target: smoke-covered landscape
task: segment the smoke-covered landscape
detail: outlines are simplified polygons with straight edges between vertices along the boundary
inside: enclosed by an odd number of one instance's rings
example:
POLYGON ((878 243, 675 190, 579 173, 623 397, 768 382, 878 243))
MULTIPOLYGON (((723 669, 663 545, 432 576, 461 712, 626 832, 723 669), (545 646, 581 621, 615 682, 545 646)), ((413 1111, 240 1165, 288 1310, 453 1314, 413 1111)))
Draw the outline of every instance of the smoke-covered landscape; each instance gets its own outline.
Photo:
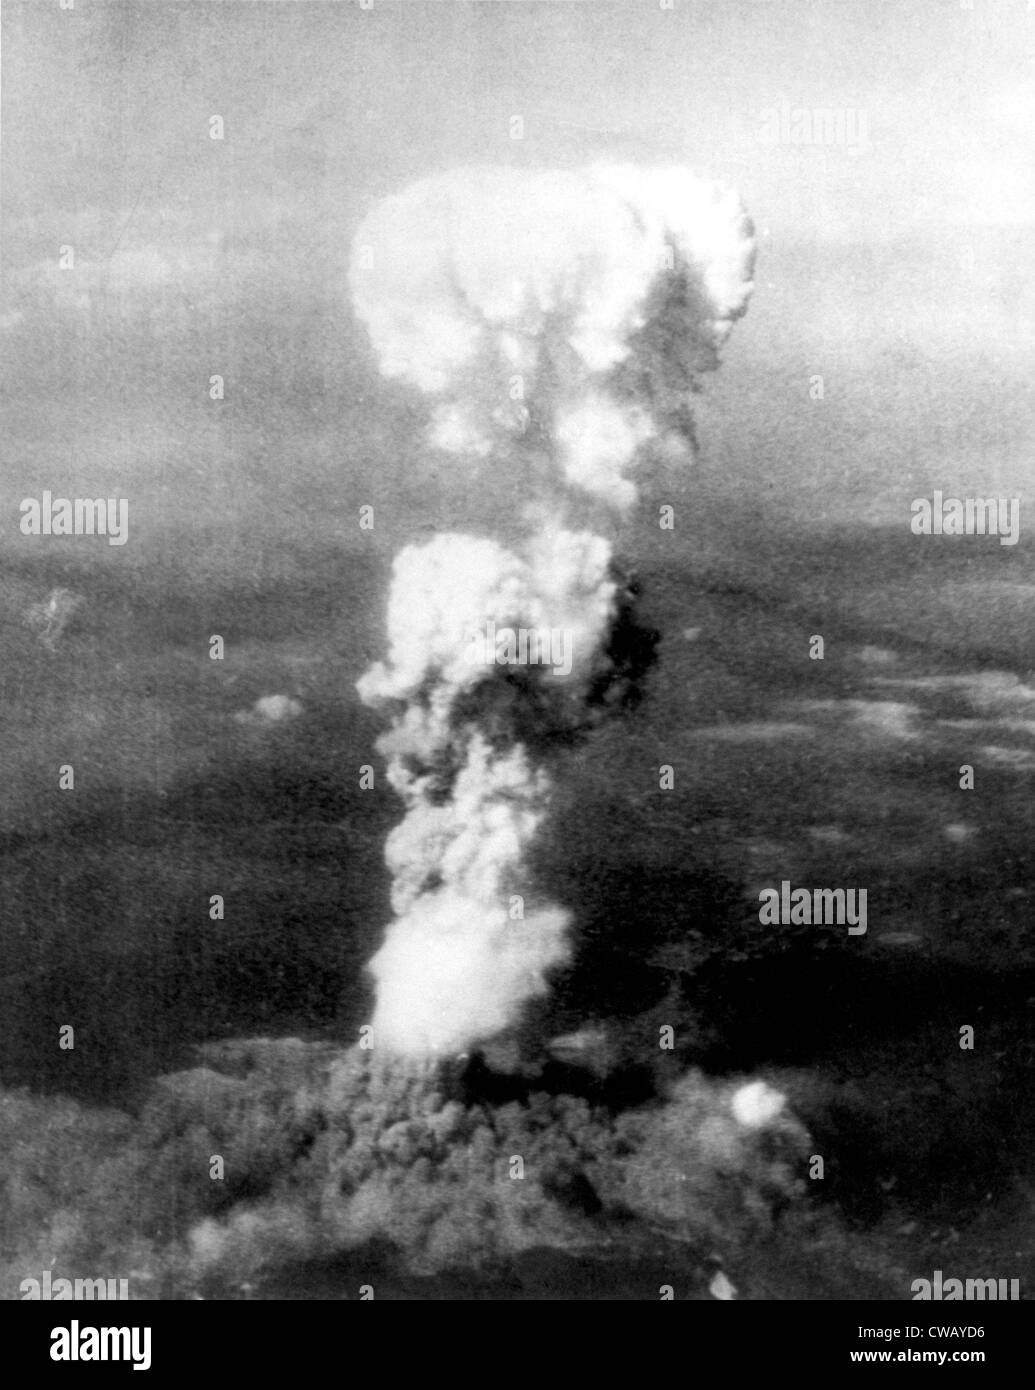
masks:
MULTIPOLYGON (((175 673, 183 694, 162 712, 204 745, 206 724, 233 726, 217 777, 180 737, 181 762, 160 790, 141 784, 82 798, 76 816, 5 834, 5 961, 3 1032, 9 1228, 7 1279, 32 1269, 141 1268, 137 1293, 340 1297, 372 1279, 407 1297, 634 1297, 681 1277, 684 1294, 707 1298, 716 1254, 741 1296, 763 1298, 901 1297, 901 1279, 962 1251, 973 1267, 1028 1270, 1032 890, 1027 801, 1031 692, 991 633, 969 641, 946 613, 939 641, 917 642, 858 608, 888 609, 903 591, 938 608, 949 575, 901 563, 911 553, 898 537, 841 592, 767 591, 722 569, 643 577, 645 606, 666 639, 644 701, 623 731, 600 727, 573 756, 540 873, 577 917, 581 954, 521 1033, 526 1072, 502 1051, 447 1087, 472 1129, 481 1107, 507 1120, 469 1181, 486 1201, 512 1153, 529 1153, 529 1106, 560 1188, 528 1222, 529 1243, 452 1228, 470 1200, 401 1174, 391 1206, 402 1229, 372 1225, 369 1247, 336 1240, 318 1217, 314 1148, 352 1112, 340 1091, 358 1079, 326 1077, 371 1015, 370 959, 390 912, 381 848, 396 816, 390 803, 368 812, 339 766, 377 724, 348 689, 362 671, 363 625, 343 631, 334 595, 356 579, 330 555, 328 592, 299 580, 279 623, 262 593, 235 598, 246 659, 217 683, 187 646, 153 640, 154 606, 128 602, 102 632, 70 629, 64 653, 99 700, 119 659, 147 653, 120 707, 124 729, 155 721, 149 684, 175 673), (667 1247, 656 1231, 679 1210, 663 1202, 632 1227, 600 1214, 597 1170, 617 1141, 613 1127, 684 1077, 696 1079, 706 1115, 739 1083, 761 1081, 785 1094, 830 1166, 822 1198, 785 1193, 759 1232, 727 1190, 759 1177, 723 1156, 697 1159, 697 1244, 667 1247), (869 930, 861 943, 833 928, 760 934, 750 890, 784 875, 797 882, 870 884, 869 930), (988 804, 961 816, 950 777, 918 791, 917 770, 961 761, 976 732, 990 752, 988 804), (842 635, 843 655, 822 673, 772 657, 824 614, 842 635), (264 691, 286 687, 306 714, 260 731, 232 720, 264 691), (649 775, 664 750, 695 773, 681 802, 666 801, 649 775), (989 1043, 963 1076, 945 1039, 972 1016, 989 1043), (415 1191, 448 1210, 453 1248, 425 1250, 433 1220, 415 1215, 415 1191), (218 933, 195 926, 213 883, 234 903, 218 933), (223 1151, 234 1160, 218 1199, 191 1171, 223 1151), (77 1048, 66 1058, 48 1040, 66 1016, 77 1021, 77 1048), (674 1059, 655 1049, 658 1024, 672 1023, 680 1040, 674 1059), (551 1055, 543 1043, 581 1031, 585 1040, 551 1055), (280 1038, 303 1042, 250 1047, 232 1039, 280 1038), (267 628, 249 633, 249 606, 267 628)), ((4 639, 24 652, 7 706, 32 710, 52 659, 9 620, 4 639)), ((170 635, 201 623, 197 600, 164 588, 160 601, 170 635)), ((826 576, 843 564, 847 538, 827 555, 826 576)), ((321 1188, 335 1171, 325 1155, 317 1168, 321 1188)), ((78 580, 89 609, 104 599, 78 580)))
POLYGON ((835 60, 842 41, 891 42, 822 4, 792 44, 762 4, 733 5, 724 18, 606 3, 597 30, 579 6, 395 5, 373 7, 81 5, 70 15, 5 4, 4 383, 0 992, 0 1298, 20 1299, 26 1278, 124 1278, 136 1299, 454 1299, 907 1300, 932 1272, 1032 1285, 1032 774, 1035 767, 1035 624, 1025 507, 1031 436, 1031 293, 1015 274, 1028 248, 1031 201, 1018 158, 1032 115, 1007 38, 969 37, 923 4, 908 43, 937 56, 925 105, 908 96, 903 56, 869 89, 835 60), (43 498, 127 498, 128 537, 33 534, 22 503, 43 498), (915 498, 1011 498, 1017 535, 918 532, 915 498), (853 113, 838 145, 782 140, 781 98, 853 113), (760 909, 781 887, 853 890, 840 920, 760 909), (985 94, 963 145, 930 133, 963 77, 985 94), (692 69, 701 89, 659 133, 639 89, 670 96, 692 69), (552 661, 493 655, 500 632, 550 636, 552 661), (597 58, 635 53, 609 99, 590 82, 597 58), (69 105, 29 124, 43 87, 64 75, 69 105), (180 64, 185 79, 150 111, 153 75, 180 64), (498 80, 481 80, 456 54, 461 35, 498 80), (407 72, 429 104, 404 116, 407 72), (974 170, 994 143, 1000 172, 983 183, 974 170), (731 94, 709 68, 721 53, 736 73, 731 94), (953 179, 931 177, 932 150, 953 164, 953 179))

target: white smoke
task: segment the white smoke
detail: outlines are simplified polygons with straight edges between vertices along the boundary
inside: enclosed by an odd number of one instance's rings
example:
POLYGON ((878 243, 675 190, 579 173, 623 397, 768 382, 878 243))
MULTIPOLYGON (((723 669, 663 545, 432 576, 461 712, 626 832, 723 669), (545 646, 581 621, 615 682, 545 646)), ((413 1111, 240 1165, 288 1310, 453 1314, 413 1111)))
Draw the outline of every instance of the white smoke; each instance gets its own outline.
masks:
POLYGON ((600 537, 560 531, 532 542, 528 561, 489 541, 460 535, 442 535, 426 546, 405 548, 396 559, 389 608, 390 664, 376 666, 358 682, 367 703, 401 702, 395 725, 378 745, 389 758, 389 780, 407 807, 407 817, 390 835, 385 858, 393 875, 392 905, 398 917, 371 966, 379 986, 374 1025, 375 1044, 408 1053, 455 1052, 511 1023, 516 1004, 546 990, 546 972, 567 960, 567 914, 552 906, 532 911, 522 865, 549 806, 550 778, 514 737, 514 713, 505 706, 493 711, 483 703, 465 713, 464 697, 500 678, 500 667, 470 662, 471 639, 493 621, 499 626, 563 627, 571 640, 572 672, 564 678, 537 671, 540 699, 536 712, 546 725, 560 725, 572 686, 596 669, 603 636, 611 620, 616 585, 609 575, 610 549, 600 537))
POLYGON ((717 366, 717 351, 748 303, 754 248, 750 225, 735 196, 686 172, 597 166, 584 173, 467 169, 429 178, 374 208, 357 233, 349 276, 354 306, 369 331, 383 374, 410 382, 434 400, 429 440, 448 454, 488 459, 504 473, 523 464, 539 493, 525 499, 528 534, 519 551, 461 533, 407 548, 396 558, 389 604, 389 657, 359 680, 362 699, 393 714, 392 730, 378 743, 408 814, 387 843, 396 918, 371 966, 378 985, 373 1044, 410 1055, 457 1052, 505 1028, 569 955, 566 911, 538 900, 526 870, 529 849, 548 811, 551 786, 545 750, 551 736, 580 727, 591 690, 609 675, 608 638, 619 614, 619 587, 608 541, 569 524, 588 498, 622 513, 637 496, 627 474, 654 451, 689 459, 693 444, 689 400, 697 373, 717 366), (563 631, 573 656, 570 672, 471 661, 472 642, 492 624, 495 631, 517 628, 563 631))
POLYGON ((584 172, 465 169, 431 177, 380 203, 359 228, 349 277, 355 310, 368 328, 385 376, 406 380, 436 399, 429 437, 447 453, 504 456, 517 443, 546 450, 565 482, 622 509, 636 496, 624 474, 652 440, 676 455, 689 453, 687 400, 695 373, 717 366, 717 352, 748 303, 754 254, 753 230, 735 195, 680 168, 659 170, 597 165, 584 172))

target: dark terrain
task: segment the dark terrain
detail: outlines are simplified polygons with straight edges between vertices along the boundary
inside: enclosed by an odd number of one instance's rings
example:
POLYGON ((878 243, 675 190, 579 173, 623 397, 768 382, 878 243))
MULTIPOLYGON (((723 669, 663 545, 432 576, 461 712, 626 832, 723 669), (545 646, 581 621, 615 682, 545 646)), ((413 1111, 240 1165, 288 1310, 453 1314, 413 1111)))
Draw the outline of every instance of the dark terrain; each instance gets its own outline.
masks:
MULTIPOLYGON (((548 1062, 537 1084, 627 1105, 664 1081, 643 1063, 659 1020, 677 1026, 677 1061, 715 1074, 758 1073, 787 1091, 828 1163, 822 1201, 921 1276, 936 1266, 1026 1279, 1031 1241, 1032 1011, 1035 1006, 1031 784, 1035 766, 1035 609, 1031 551, 983 540, 926 539, 874 531, 814 538, 779 551, 764 535, 713 547, 695 567, 640 563, 645 618, 663 634, 644 700, 563 754, 554 826, 538 850, 538 873, 577 917, 579 955, 523 1029, 522 1047, 541 1064, 545 1039, 592 1022, 605 1025, 616 1056, 605 1072, 548 1062), (757 893, 781 882, 868 889, 868 934, 853 939, 837 927, 761 927, 757 893), (658 790, 659 765, 676 768, 675 790, 658 790), (824 635, 824 661, 808 659, 811 635, 824 635), (975 790, 959 790, 961 765, 975 767, 975 790), (959 1049, 959 1028, 975 1027, 975 1050, 959 1049)), ((333 552, 222 593, 202 592, 184 572, 138 577, 132 586, 69 566, 11 570, 2 621, 4 739, 8 765, 2 836, 0 1071, 5 1087, 128 1107, 149 1078, 188 1064, 195 1043, 255 1035, 353 1040, 371 1002, 363 970, 389 912, 381 846, 400 809, 388 789, 359 790, 359 766, 373 761, 378 721, 358 704, 352 682, 377 653, 383 580, 357 559, 333 552), (51 652, 24 622, 24 609, 62 585, 85 600, 51 652), (302 714, 276 723, 247 713, 261 695, 297 698, 302 714), (63 1022, 76 1025, 75 1051, 57 1050, 56 1031, 63 1022), (57 766, 76 766, 76 792, 57 792, 57 766), (225 662, 208 660, 208 635, 226 636, 225 662), (341 595, 374 590, 368 609, 342 603, 341 595), (209 896, 224 895, 225 920, 209 920, 209 896)), ((568 1265, 549 1253, 519 1262, 502 1282, 457 1274, 452 1293, 400 1279, 397 1297, 545 1297, 613 1297, 654 1273, 568 1265)), ((756 1271, 747 1297, 865 1297, 795 1263, 786 1249, 756 1271)), ((293 1271, 278 1290, 333 1298, 335 1270, 293 1271)))

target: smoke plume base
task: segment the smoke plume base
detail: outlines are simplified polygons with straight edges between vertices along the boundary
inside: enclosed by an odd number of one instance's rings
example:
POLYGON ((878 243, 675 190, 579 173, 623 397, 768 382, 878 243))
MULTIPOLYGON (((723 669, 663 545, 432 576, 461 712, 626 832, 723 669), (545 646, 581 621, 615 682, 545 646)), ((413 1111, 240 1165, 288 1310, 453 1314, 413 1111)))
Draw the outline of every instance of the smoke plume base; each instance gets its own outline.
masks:
POLYGON ((616 1116, 575 1097, 532 1094, 527 1102, 494 1108, 464 1095, 457 1070, 321 1044, 260 1040, 206 1047, 200 1068, 157 1079, 136 1116, 10 1093, 0 1095, 0 1125, 21 1180, 10 1220, 6 1278, 47 1267, 73 1278, 109 1267, 128 1270, 132 1297, 184 1297, 215 1282, 261 1280, 290 1262, 331 1260, 354 1253, 359 1265, 375 1244, 393 1250, 397 1268, 428 1275, 452 1269, 500 1269, 523 1252, 549 1248, 612 1259, 641 1257, 663 1239, 739 1259, 800 1191, 808 1136, 778 1103, 761 1128, 737 1120, 737 1085, 688 1074, 667 1101, 616 1116), (222 1153, 228 1166, 225 1184, 208 1177, 210 1154, 222 1153), (63 1156, 71 1132, 77 1133, 81 1159, 72 1171, 63 1156), (524 1177, 514 1177, 513 1158, 524 1164, 524 1177))

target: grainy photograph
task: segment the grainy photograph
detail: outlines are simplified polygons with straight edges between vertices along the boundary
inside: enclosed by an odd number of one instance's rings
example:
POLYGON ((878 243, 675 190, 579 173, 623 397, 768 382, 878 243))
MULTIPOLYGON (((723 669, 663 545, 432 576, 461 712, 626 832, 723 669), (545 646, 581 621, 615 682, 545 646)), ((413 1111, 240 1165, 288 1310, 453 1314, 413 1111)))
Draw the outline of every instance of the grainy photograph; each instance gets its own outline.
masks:
POLYGON ((110 1303, 300 1300, 902 1302, 911 1337, 864 1316, 842 1359, 982 1360, 978 1313, 1032 1293, 1035 955, 1035 552, 1028 527, 1034 452, 1035 5, 1016 0, 4 0, 0 12, 0 657, 0 1300, 57 1302, 51 1360, 151 1362, 149 1316, 110 1303))

